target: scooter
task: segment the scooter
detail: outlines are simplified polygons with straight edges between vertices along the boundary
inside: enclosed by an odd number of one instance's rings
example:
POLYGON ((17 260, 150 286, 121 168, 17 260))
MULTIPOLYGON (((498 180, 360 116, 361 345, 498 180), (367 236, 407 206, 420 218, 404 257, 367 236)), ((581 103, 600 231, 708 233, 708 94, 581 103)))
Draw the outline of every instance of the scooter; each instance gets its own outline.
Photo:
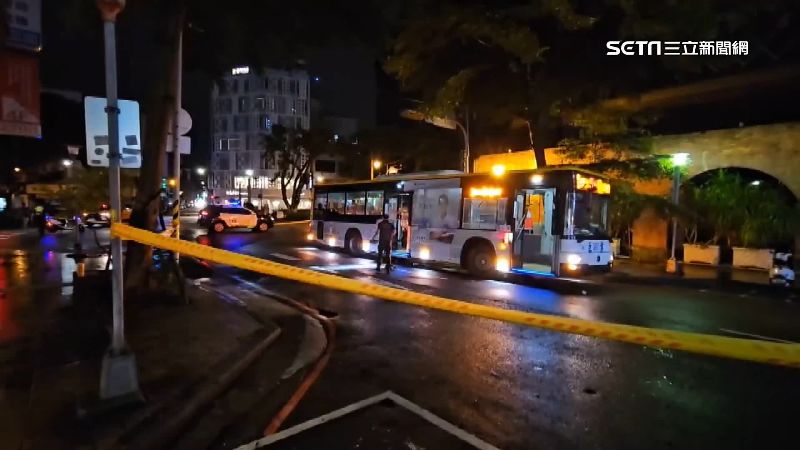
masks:
POLYGON ((58 218, 53 216, 45 216, 45 230, 50 233, 55 233, 59 231, 69 231, 74 230, 77 224, 79 231, 84 231, 84 225, 78 224, 76 219, 58 218))
POLYGON ((786 252, 784 253, 775 253, 773 259, 773 266, 770 271, 769 280, 770 284, 778 285, 787 287, 791 287, 795 280, 795 274, 792 262, 793 257, 792 253, 786 252))

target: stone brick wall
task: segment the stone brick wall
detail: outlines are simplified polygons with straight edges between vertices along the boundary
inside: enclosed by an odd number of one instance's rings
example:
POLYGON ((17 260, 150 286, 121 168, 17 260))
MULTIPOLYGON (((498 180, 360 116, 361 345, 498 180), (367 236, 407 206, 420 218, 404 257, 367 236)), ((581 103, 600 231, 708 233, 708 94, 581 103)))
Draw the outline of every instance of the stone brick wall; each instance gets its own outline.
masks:
MULTIPOLYGON (((712 170, 729 167, 753 169, 769 174, 783 183, 800 199, 800 123, 781 123, 776 124, 717 130, 678 135, 657 136, 653 140, 653 154, 689 153, 692 161, 687 170, 690 177, 712 170)), ((650 212, 642 215, 635 223, 633 229, 633 259, 645 261, 661 261, 667 256, 667 242, 668 222, 650 212)), ((671 188, 671 180, 650 180, 635 182, 636 191, 656 195, 668 195, 671 188)), ((579 161, 566 158, 553 149, 547 149, 548 164, 578 164, 592 162, 587 160, 579 161)))

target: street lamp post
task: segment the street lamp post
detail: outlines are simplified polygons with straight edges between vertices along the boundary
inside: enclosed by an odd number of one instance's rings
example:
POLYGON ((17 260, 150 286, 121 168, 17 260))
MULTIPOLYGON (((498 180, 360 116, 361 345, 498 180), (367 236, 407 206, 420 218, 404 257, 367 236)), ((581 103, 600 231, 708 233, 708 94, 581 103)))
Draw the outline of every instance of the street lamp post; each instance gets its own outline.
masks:
POLYGON ((376 170, 380 170, 382 163, 380 160, 372 160, 370 166, 370 179, 374 179, 376 170))
MULTIPOLYGON (((681 170, 689 163, 689 153, 677 153, 672 155, 671 160, 673 168, 673 175, 672 198, 673 203, 677 208, 679 202, 681 170)), ((670 257, 667 261, 666 268, 666 273, 680 273, 680 268, 676 256, 676 248, 678 235, 677 230, 678 227, 677 218, 673 213, 672 222, 671 250, 670 257)))
POLYGON ((464 124, 454 118, 448 117, 430 117, 417 110, 409 109, 400 113, 402 117, 410 120, 423 121, 438 127, 452 130, 457 129, 461 131, 464 141, 464 151, 462 155, 462 170, 466 173, 470 173, 470 147, 469 124, 469 114, 468 109, 465 110, 466 114, 466 119, 464 124))
MULTIPOLYGON (((111 344, 102 361, 100 388, 100 398, 106 400, 124 398, 140 400, 141 396, 139 389, 135 358, 126 345, 124 334, 123 269, 122 244, 120 238, 112 237, 111 241, 112 273, 112 324, 113 328, 111 344)), ((120 193, 120 175, 119 122, 118 113, 115 21, 118 15, 125 8, 125 0, 97 0, 97 6, 101 13, 104 26, 104 47, 108 126, 109 189, 111 212, 111 220, 118 223, 120 219, 121 204, 120 193)))

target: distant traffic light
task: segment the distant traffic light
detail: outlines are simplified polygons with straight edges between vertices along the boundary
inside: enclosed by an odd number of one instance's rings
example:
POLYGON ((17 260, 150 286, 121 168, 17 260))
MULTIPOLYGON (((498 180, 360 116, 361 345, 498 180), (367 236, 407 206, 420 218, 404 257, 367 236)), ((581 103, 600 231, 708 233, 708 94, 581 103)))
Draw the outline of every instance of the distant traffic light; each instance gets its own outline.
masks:
POLYGON ((166 190, 167 188, 167 179, 166 177, 162 177, 161 182, 161 189, 166 190))
POLYGON ((175 187, 176 185, 176 180, 174 178, 170 178, 168 181, 168 185, 171 187, 175 187))

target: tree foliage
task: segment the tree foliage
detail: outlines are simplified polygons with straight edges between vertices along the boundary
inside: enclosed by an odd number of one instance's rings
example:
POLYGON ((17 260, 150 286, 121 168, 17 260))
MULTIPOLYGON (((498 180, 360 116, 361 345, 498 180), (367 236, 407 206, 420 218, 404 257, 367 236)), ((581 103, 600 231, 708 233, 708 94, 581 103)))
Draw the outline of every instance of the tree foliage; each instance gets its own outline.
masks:
MULTIPOLYGON (((82 212, 96 212, 102 203, 108 203, 109 199, 108 170, 99 168, 90 168, 79 171, 75 177, 71 178, 65 188, 58 192, 59 203, 71 214, 78 214, 82 212)), ((121 172, 121 193, 130 195, 135 189, 137 175, 135 171, 126 170, 121 172)))
POLYGON ((313 164, 316 158, 323 155, 335 156, 344 153, 345 144, 340 144, 331 138, 332 134, 326 130, 318 129, 308 131, 296 130, 279 125, 273 125, 271 134, 264 136, 265 148, 263 157, 270 165, 276 169, 273 181, 279 183, 283 201, 287 209, 294 211, 298 208, 302 193, 309 187, 312 174, 313 164))
POLYGON ((767 184, 754 185, 742 179, 738 174, 720 170, 709 180, 698 186, 687 186, 683 188, 682 202, 693 214, 684 216, 684 224, 687 228, 689 237, 698 237, 697 229, 705 227, 714 231, 709 241, 716 244, 721 243, 728 246, 739 245, 750 247, 780 246, 792 241, 800 225, 800 215, 797 205, 793 204, 775 188, 767 184))
POLYGON ((586 107, 603 99, 685 81, 746 66, 766 51, 778 52, 797 18, 796 3, 786 0, 771 2, 700 0, 689 2, 652 2, 621 0, 586 2, 576 0, 422 1, 415 3, 424 14, 413 12, 395 41, 385 67, 411 91, 417 93, 435 114, 453 113, 466 106, 484 121, 509 125, 515 118, 531 127, 533 145, 539 166, 545 165, 543 148, 555 144, 568 133, 584 142, 610 142, 621 136, 642 136, 656 117, 619 112, 615 114, 586 107), (626 39, 674 41, 683 40, 750 40, 750 57, 606 57, 605 41, 626 39))
MULTIPOLYGON (((413 124, 409 126, 397 127, 382 127, 362 132, 359 136, 359 146, 367 156, 361 165, 368 171, 369 159, 378 159, 387 164, 400 164, 405 172, 444 169, 460 169, 459 159, 453 156, 458 154, 461 144, 460 135, 453 131, 438 129, 430 126, 413 124)), ((363 176, 366 172, 358 174, 363 176)))

